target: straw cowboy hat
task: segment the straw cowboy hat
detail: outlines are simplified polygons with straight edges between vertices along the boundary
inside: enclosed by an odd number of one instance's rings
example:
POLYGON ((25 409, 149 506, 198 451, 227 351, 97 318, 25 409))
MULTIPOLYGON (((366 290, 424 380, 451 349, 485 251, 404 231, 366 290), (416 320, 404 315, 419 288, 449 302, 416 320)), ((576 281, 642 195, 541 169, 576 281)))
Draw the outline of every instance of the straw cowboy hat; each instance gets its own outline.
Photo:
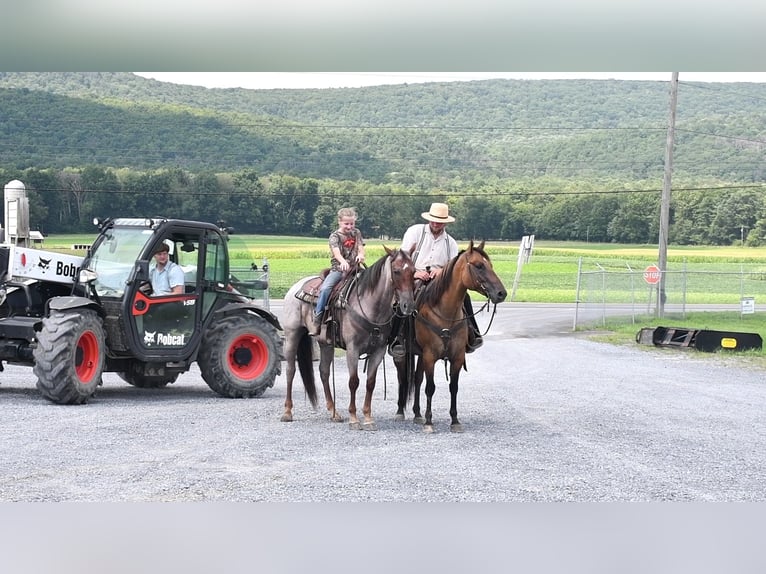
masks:
POLYGON ((424 219, 439 223, 450 223, 455 221, 455 218, 449 215, 449 209, 447 204, 443 203, 432 203, 428 212, 424 212, 421 214, 424 219))

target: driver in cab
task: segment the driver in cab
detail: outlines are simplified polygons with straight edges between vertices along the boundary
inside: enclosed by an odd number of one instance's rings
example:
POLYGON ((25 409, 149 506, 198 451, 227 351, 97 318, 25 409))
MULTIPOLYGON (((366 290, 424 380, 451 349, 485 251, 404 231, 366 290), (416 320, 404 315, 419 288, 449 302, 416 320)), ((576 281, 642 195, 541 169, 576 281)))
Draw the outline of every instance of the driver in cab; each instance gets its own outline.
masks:
POLYGON ((153 296, 158 296, 174 294, 180 294, 184 292, 184 273, 181 267, 169 259, 169 245, 164 242, 159 245, 154 253, 155 264, 150 269, 150 280, 153 296))

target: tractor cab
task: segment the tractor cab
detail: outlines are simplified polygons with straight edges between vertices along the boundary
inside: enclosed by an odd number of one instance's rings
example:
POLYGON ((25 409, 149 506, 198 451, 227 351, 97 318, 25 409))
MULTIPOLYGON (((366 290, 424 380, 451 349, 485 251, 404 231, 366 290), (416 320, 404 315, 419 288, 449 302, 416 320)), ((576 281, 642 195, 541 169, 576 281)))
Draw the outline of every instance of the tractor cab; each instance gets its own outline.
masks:
POLYGON ((100 234, 84 261, 79 280, 89 284, 93 296, 106 312, 107 333, 119 334, 115 341, 110 341, 113 352, 124 352, 147 361, 158 360, 186 359, 198 346, 204 331, 196 326, 203 323, 220 295, 226 289, 229 266, 225 236, 216 225, 163 219, 116 219, 100 222, 100 234), (161 244, 168 245, 168 260, 183 270, 184 282, 182 293, 160 295, 153 293, 150 278, 152 268, 156 265, 153 255, 161 244))
POLYGON ((12 211, 17 215, 8 243, 0 244, 0 372, 5 362, 32 366, 40 394, 57 404, 81 404, 87 402, 103 383, 102 373, 111 371, 135 387, 160 388, 172 383, 196 361, 203 379, 217 395, 233 398, 257 397, 271 387, 281 370, 283 342, 278 318, 247 295, 248 288, 264 287, 260 281, 247 281, 230 275, 228 236, 233 230, 204 222, 162 218, 123 218, 96 220, 100 232, 84 256, 40 250, 27 246, 26 196, 6 200, 6 214, 12 211), (183 277, 174 277, 172 293, 154 293, 150 282, 159 246, 168 252, 167 258, 183 271, 183 277))

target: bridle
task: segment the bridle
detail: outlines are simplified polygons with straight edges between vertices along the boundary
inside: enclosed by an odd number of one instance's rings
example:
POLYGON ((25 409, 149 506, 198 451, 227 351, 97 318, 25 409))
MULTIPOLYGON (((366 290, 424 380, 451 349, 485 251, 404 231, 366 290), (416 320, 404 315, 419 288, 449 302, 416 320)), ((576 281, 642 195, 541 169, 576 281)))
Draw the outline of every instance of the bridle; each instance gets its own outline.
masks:
MULTIPOLYGON (((370 346, 376 346, 377 341, 381 336, 381 329, 391 324, 394 317, 399 311, 399 302, 398 289, 393 285, 393 298, 391 306, 391 312, 387 319, 380 322, 372 320, 364 309, 358 283, 358 278, 354 278, 357 283, 350 290, 356 294, 358 310, 352 306, 348 305, 348 299, 345 306, 341 310, 341 312, 347 312, 350 318, 370 333, 370 346)), ((396 254, 388 256, 386 263, 390 274, 390 282, 394 284, 395 273, 393 268, 394 262, 401 250, 398 250, 396 254)))
MULTIPOLYGON (((485 280, 483 278, 481 273, 471 261, 466 261, 467 269, 470 276, 476 288, 472 289, 487 297, 487 300, 478 311, 474 311, 472 315, 468 315, 463 312, 463 316, 458 319, 453 319, 442 316, 433 305, 430 308, 431 312, 441 321, 451 326, 445 327, 435 325, 419 314, 416 314, 415 319, 419 320, 438 336, 439 336, 443 343, 443 355, 446 356, 447 347, 451 338, 458 328, 467 327, 468 319, 473 316, 473 317, 487 309, 490 302, 485 280)), ((482 336, 486 335, 490 329, 496 313, 497 303, 493 304, 492 316, 486 329, 482 336)))

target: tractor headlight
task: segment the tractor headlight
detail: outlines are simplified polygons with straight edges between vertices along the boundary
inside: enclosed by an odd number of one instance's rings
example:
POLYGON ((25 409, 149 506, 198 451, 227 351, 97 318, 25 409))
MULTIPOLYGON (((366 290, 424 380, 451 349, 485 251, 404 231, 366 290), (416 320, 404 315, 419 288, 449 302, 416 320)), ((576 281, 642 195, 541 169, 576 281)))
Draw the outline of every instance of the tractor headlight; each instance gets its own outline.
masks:
POLYGON ((98 276, 96 272, 92 270, 88 269, 80 269, 78 281, 82 284, 86 284, 96 280, 98 276))

